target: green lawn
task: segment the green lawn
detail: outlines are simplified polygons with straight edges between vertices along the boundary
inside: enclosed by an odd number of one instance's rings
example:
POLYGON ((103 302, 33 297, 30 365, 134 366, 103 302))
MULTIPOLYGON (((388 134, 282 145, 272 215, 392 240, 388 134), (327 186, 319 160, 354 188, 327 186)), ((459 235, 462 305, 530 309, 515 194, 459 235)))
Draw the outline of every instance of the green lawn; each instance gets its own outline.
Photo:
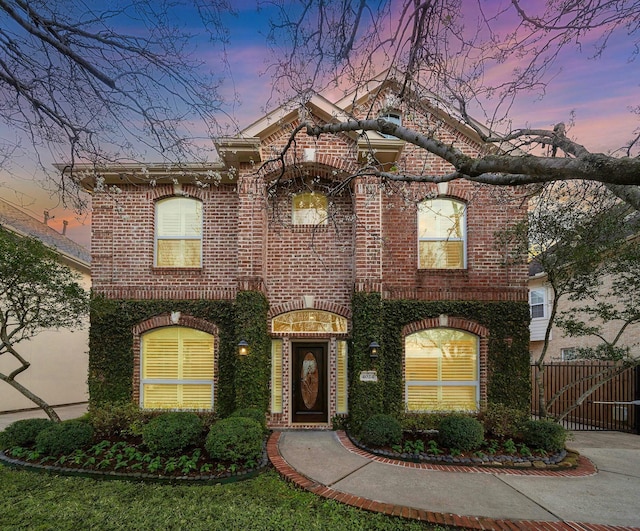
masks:
POLYGON ((294 488, 279 478, 275 472, 269 471, 252 480, 225 485, 211 485, 173 486, 117 481, 98 481, 90 479, 60 477, 13 470, 0 465, 0 529, 51 530, 150 530, 279 530, 434 530, 443 528, 362 511, 328 500, 294 488))

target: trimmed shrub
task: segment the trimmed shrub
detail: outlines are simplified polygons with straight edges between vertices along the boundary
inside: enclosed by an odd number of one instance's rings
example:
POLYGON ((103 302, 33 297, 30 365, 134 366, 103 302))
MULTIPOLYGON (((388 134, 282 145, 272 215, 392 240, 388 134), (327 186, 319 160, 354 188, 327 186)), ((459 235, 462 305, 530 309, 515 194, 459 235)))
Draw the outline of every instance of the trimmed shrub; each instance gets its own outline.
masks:
POLYGON ((115 403, 104 403, 91 408, 89 414, 89 419, 93 427, 96 438, 101 439, 107 439, 113 437, 127 437, 133 435, 140 435, 140 430, 139 425, 148 419, 148 413, 141 410, 137 405, 132 402, 117 402, 115 403))
POLYGON ((244 408, 234 411, 229 417, 237 417, 250 418, 257 421, 262 427, 266 432, 266 418, 265 413, 257 408, 244 408))
POLYGON ((29 447, 34 445, 37 435, 44 430, 52 426, 55 423, 49 419, 35 418, 33 419, 25 419, 16 421, 7 427, 0 435, 0 447, 6 448, 17 447, 29 447))
POLYGON ((446 417, 442 420, 439 426, 438 441, 441 446, 452 449, 456 449, 462 452, 471 451, 480 447, 484 439, 484 426, 476 419, 468 416, 452 414, 446 417))
POLYGON ((164 413, 150 420, 147 424, 142 427, 142 438, 144 443, 151 452, 161 455, 177 455, 183 452, 186 448, 199 444, 203 431, 201 419, 195 414, 190 412, 171 412, 164 413))
POLYGON ((483 423, 486 432, 499 439, 516 438, 522 430, 524 425, 529 419, 529 413, 500 403, 490 403, 487 407, 480 415, 480 419, 483 423))
POLYGON ((402 438, 402 428, 400 423, 394 416, 383 414, 378 414, 371 417, 364 422, 361 431, 361 441, 367 445, 374 446, 382 446, 400 443, 402 438))
POLYGON ((560 451, 564 448, 567 436, 567 433, 563 426, 547 419, 542 419, 538 420, 531 420, 525 423, 523 430, 523 439, 525 444, 532 449, 541 449, 550 452, 556 452, 560 451))
POLYGON ((422 413, 410 413, 406 412, 401 415, 400 420, 401 425, 404 432, 410 432, 414 434, 437 429, 441 421, 447 414, 438 412, 422 413))
POLYGON ((85 448, 93 441, 93 427, 85 421, 73 420, 58 423, 54 423, 48 428, 40 432, 36 438, 36 447, 37 451, 44 455, 58 456, 71 454, 76 450, 85 448))
POLYGON ((258 421, 251 418, 236 416, 220 420, 212 426, 206 439, 205 448, 212 458, 235 463, 243 463, 250 460, 258 460, 262 454, 264 433, 262 427, 258 421))

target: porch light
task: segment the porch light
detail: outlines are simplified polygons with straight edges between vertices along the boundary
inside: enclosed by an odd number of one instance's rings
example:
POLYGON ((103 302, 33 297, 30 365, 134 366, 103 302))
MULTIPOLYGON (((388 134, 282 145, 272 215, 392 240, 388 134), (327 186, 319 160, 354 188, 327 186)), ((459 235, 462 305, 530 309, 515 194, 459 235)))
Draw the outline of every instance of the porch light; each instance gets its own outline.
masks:
POLYGON ((369 347, 369 351, 370 357, 372 361, 378 358, 378 350, 381 346, 376 342, 374 341, 370 343, 369 347))
POLYGON ((249 350, 249 345, 246 340, 242 339, 237 345, 238 349, 238 354, 241 356, 245 356, 249 354, 250 348, 249 350))

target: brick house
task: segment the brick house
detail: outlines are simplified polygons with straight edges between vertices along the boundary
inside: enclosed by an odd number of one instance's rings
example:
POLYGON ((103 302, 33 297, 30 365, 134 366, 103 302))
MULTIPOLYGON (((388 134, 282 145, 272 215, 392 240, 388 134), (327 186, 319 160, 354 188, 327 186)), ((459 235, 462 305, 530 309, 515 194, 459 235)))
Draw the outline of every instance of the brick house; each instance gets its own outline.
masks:
MULTIPOLYGON (((526 207, 517 191, 504 191, 464 181, 439 184, 382 182, 366 175, 353 177, 373 153, 389 172, 398 166, 411 173, 448 173, 447 163, 410 144, 376 133, 327 135, 316 140, 299 131, 284 158, 285 165, 268 160, 282 151, 299 119, 299 109, 283 106, 255 122, 235 137, 219 140, 220 163, 204 166, 193 164, 176 170, 162 165, 125 165, 97 170, 85 168, 84 183, 93 193, 92 249, 94 306, 92 312, 89 385, 92 402, 132 400, 146 408, 212 409, 222 416, 239 407, 256 406, 266 410, 271 427, 329 427, 336 416, 349 414, 356 423, 374 412, 477 410, 490 401, 529 405, 527 266, 506 264, 507 249, 495 245, 495 232, 526 216, 526 207)), ((484 149, 474 132, 426 102, 418 109, 409 110, 392 97, 393 83, 379 80, 357 98, 350 95, 337 102, 313 94, 304 111, 319 123, 361 114, 360 107, 417 131, 438 125, 439 138, 473 155, 484 149)))

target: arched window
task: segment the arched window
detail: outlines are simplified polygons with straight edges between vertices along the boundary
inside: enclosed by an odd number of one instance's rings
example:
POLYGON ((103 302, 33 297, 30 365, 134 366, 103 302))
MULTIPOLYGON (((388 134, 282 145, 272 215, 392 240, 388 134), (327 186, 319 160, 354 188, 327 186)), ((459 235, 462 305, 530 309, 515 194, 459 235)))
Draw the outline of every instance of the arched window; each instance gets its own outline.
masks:
POLYGON ((472 333, 450 328, 435 328, 416 332, 405 337, 405 366, 404 371, 406 407, 408 411, 474 411, 478 409, 479 401, 479 371, 478 364, 479 338, 472 333))
POLYGON ((466 269, 466 204, 459 201, 443 198, 422 201, 418 205, 418 269, 466 269))
POLYGON ((141 335, 141 407, 151 409, 212 409, 214 393, 214 337, 206 332, 186 327, 172 326, 153 330, 141 335))
POLYGON ((272 319, 272 332, 277 333, 347 333, 347 319, 339 315, 325 311, 313 309, 306 310, 298 310, 280 314, 272 319))
POLYGON ((292 225, 326 225, 328 220, 328 201, 325 194, 314 192, 297 193, 293 198, 292 203, 292 225))
POLYGON ((156 242, 155 249, 155 266, 160 267, 201 267, 202 243, 202 202, 196 199, 181 197, 172 197, 156 202, 155 229, 156 242))

